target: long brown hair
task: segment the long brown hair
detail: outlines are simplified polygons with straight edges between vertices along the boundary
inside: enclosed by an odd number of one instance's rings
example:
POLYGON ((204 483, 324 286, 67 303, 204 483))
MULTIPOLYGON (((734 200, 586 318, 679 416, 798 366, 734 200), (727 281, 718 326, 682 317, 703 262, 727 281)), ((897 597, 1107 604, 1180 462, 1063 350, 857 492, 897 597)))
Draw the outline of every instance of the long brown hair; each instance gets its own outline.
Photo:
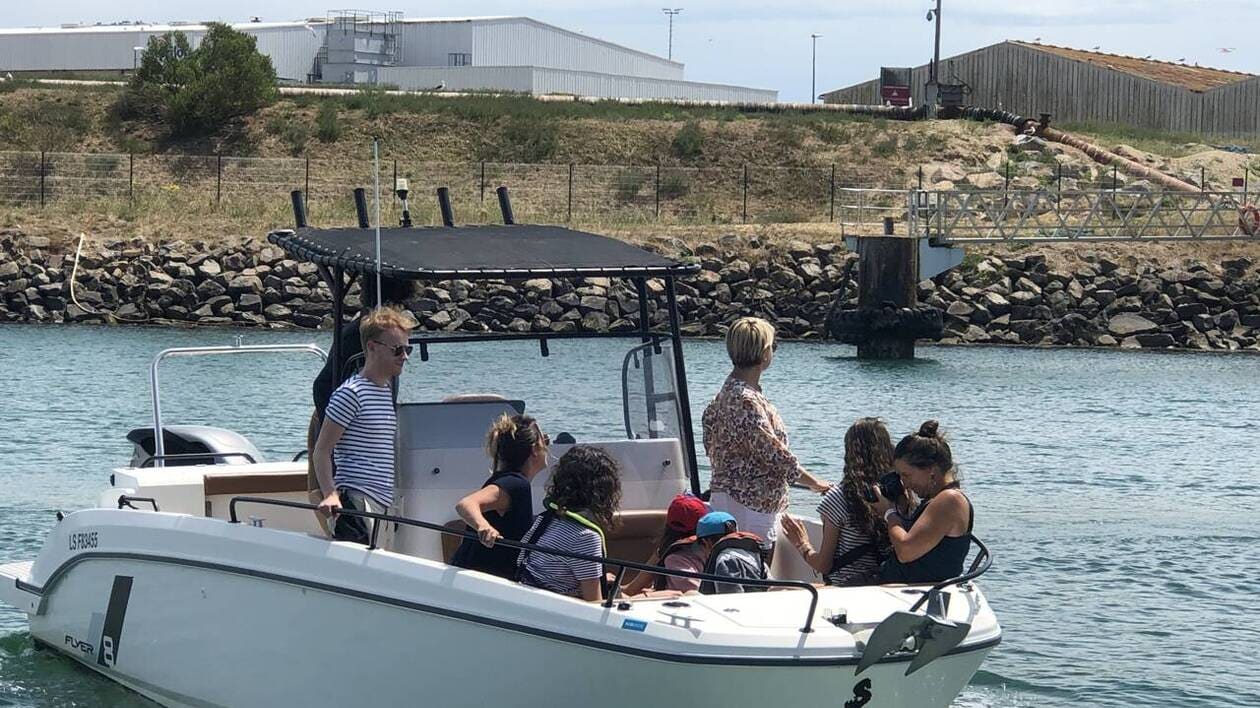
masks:
POLYGON ((878 417, 863 417, 854 423, 845 434, 845 463, 841 485, 848 507, 854 515, 855 525, 875 537, 883 531, 883 523, 871 510, 862 493, 876 483, 881 475, 892 468, 893 458, 893 447, 889 433, 884 423, 878 417))
POLYGON ((611 529, 621 498, 620 470, 616 461, 600 448, 586 445, 576 445, 561 456, 547 485, 546 500, 564 511, 578 512, 585 511, 594 522, 606 531, 611 529))

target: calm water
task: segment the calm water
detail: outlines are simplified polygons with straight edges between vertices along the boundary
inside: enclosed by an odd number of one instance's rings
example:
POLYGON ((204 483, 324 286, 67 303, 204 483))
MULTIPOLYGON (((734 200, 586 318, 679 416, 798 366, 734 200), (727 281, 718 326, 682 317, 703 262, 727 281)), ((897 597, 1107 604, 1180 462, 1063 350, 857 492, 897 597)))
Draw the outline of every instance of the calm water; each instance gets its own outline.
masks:
MULTIPOLYGON (((835 479, 843 428, 860 415, 881 414, 897 437, 930 417, 944 421, 977 509, 977 532, 995 550, 996 566, 982 583, 1005 628, 1004 640, 957 703, 961 706, 1260 706, 1260 669, 1255 665, 1260 627, 1254 611, 1260 579, 1260 533, 1254 520, 1260 499, 1256 421, 1260 409, 1260 357, 1172 356, 1133 352, 1018 351, 995 349, 925 349, 919 362, 891 364, 857 362, 847 346, 788 343, 763 382, 787 421, 794 446, 810 469, 835 479)), ((0 453, 0 562, 35 557, 57 510, 92 505, 110 467, 129 458, 124 433, 149 419, 147 364, 162 347, 231 343, 226 332, 0 326, 0 378, 5 388, 0 453)), ((579 439, 618 434, 622 344, 613 342, 552 343, 550 359, 538 358, 536 344, 434 348, 431 362, 413 361, 404 382, 404 398, 416 401, 456 392, 493 391, 523 399, 552 433, 570 429, 579 439)), ((272 456, 289 456, 302 445, 315 357, 285 356, 172 360, 163 370, 167 422, 218 424, 240 430, 272 456)), ((143 706, 146 702, 52 655, 32 651, 22 615, 0 607, 0 706, 143 706)), ((686 347, 696 417, 726 373, 725 349, 717 342, 693 342, 686 347)), ((247 343, 311 341, 306 333, 249 334, 247 343)), ((793 502, 797 511, 812 513, 816 498, 799 491, 793 502)))

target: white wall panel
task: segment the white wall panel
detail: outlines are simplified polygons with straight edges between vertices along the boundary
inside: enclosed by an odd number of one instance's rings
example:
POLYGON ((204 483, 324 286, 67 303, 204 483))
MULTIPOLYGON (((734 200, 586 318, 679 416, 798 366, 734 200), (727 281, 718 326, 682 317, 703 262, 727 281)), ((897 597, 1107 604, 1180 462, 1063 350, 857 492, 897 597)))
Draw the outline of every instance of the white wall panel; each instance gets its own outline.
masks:
POLYGON ((683 64, 524 18, 488 19, 473 22, 473 64, 479 66, 529 66, 663 79, 683 80, 683 64))

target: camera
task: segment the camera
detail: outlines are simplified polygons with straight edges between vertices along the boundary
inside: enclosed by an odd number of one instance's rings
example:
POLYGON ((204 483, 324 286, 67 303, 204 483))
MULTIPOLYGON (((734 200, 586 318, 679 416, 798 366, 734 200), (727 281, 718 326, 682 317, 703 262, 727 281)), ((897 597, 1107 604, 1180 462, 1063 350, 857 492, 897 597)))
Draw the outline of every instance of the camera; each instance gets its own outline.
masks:
MULTIPOLYGON (((894 502, 901 498, 904 494, 904 488, 899 474, 895 471, 888 471, 880 477, 877 483, 880 491, 884 498, 894 502)), ((864 498, 867 502, 872 503, 876 502, 877 498, 873 490, 869 488, 863 488, 862 493, 864 498)))

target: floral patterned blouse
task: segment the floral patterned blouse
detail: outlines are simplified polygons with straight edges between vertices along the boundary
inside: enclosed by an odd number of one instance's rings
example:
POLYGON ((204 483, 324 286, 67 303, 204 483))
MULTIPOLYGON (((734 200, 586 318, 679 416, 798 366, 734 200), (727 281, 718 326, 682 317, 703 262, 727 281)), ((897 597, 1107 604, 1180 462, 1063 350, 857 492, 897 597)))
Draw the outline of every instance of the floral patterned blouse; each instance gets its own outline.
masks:
POLYGON ((789 486, 803 471, 797 459, 788 449, 788 436, 777 410, 759 390, 737 378, 730 376, 703 414, 703 443, 712 467, 711 490, 725 493, 742 505, 760 513, 778 513, 787 507, 789 486))

